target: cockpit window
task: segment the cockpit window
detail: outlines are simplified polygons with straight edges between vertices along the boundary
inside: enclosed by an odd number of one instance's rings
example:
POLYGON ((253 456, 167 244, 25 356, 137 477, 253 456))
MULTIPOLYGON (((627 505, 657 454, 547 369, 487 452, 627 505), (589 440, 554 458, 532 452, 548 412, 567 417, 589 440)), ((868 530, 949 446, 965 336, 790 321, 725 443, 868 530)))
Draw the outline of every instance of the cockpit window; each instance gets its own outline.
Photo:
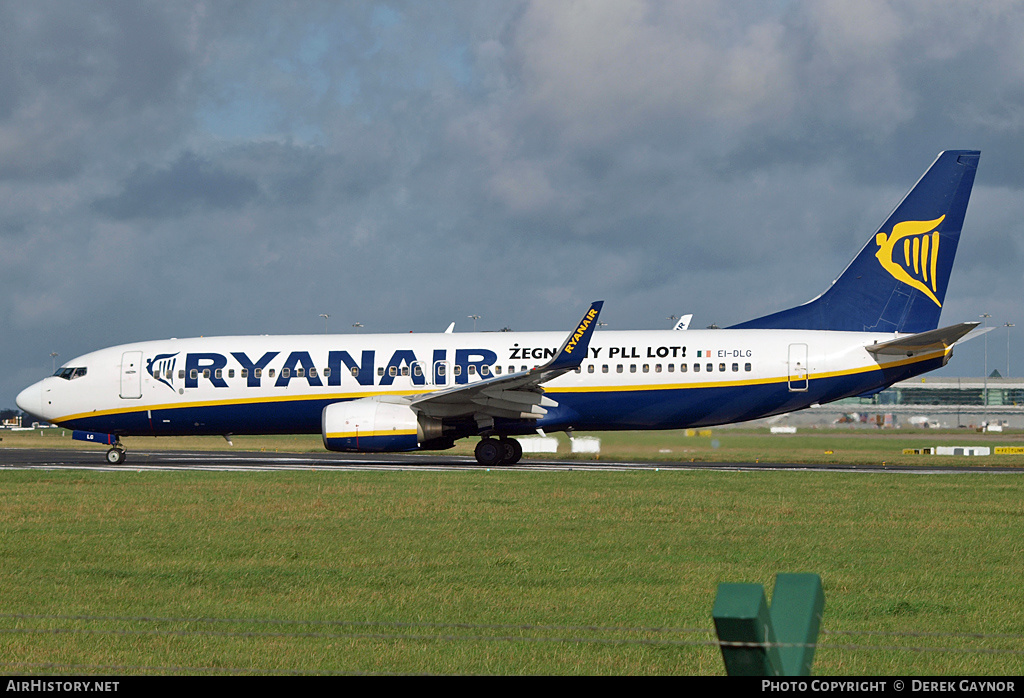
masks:
POLYGON ((86 375, 87 371, 87 367, 62 367, 55 372, 54 376, 62 378, 66 380, 72 380, 86 375))

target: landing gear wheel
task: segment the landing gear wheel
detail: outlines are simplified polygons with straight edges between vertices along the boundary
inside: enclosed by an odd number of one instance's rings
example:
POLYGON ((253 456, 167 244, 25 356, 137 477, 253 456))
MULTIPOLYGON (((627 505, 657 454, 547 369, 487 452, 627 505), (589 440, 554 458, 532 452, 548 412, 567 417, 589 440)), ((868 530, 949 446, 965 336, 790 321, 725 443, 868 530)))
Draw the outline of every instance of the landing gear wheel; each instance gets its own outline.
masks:
POLYGON ((499 440, 491 438, 484 438, 476 445, 474 454, 479 464, 487 466, 494 466, 498 465, 502 462, 505 455, 505 449, 499 440))
POLYGON ((124 462, 126 455, 126 451, 122 448, 115 448, 110 449, 106 454, 106 459, 109 464, 114 465, 118 465, 124 462))
POLYGON ((503 439, 499 442, 502 446, 504 450, 504 455, 502 459, 502 464, 507 465, 513 465, 517 463, 521 460, 523 454, 522 445, 515 439, 503 439))

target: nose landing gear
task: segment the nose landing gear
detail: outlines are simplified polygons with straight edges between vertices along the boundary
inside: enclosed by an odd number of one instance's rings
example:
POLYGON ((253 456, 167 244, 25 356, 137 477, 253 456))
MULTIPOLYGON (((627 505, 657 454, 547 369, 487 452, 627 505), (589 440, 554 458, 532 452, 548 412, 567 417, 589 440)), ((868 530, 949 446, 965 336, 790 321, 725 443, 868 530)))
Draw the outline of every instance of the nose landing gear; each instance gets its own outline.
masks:
POLYGON ((120 440, 118 435, 108 433, 79 430, 72 430, 72 439, 97 444, 105 444, 111 447, 106 454, 106 459, 109 464, 114 465, 119 465, 124 462, 126 455, 126 449, 120 440))
POLYGON ((126 450, 120 442, 116 442, 113 446, 106 454, 106 459, 109 464, 114 465, 120 465, 125 461, 126 455, 126 450))

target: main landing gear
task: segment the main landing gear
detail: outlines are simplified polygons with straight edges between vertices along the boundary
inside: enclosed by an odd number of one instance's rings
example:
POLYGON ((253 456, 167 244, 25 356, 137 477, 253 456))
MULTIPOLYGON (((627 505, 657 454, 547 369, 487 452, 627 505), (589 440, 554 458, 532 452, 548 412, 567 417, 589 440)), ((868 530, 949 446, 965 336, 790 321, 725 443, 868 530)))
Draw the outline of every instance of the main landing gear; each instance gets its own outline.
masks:
POLYGON ((475 448, 475 457, 479 464, 487 466, 511 465, 519 462, 523 454, 522 447, 518 440, 504 437, 497 439, 488 436, 480 441, 475 448))

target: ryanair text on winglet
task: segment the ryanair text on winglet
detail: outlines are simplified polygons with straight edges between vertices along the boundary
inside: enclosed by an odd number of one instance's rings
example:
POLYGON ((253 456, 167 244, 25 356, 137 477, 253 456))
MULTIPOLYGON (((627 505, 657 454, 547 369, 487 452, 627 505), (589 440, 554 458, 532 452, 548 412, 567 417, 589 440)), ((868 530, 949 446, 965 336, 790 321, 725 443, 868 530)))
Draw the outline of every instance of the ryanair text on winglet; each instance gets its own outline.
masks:
POLYGON ((585 334, 591 323, 599 312, 593 308, 591 308, 579 325, 569 341, 566 345, 564 353, 571 354, 579 340, 585 334))

